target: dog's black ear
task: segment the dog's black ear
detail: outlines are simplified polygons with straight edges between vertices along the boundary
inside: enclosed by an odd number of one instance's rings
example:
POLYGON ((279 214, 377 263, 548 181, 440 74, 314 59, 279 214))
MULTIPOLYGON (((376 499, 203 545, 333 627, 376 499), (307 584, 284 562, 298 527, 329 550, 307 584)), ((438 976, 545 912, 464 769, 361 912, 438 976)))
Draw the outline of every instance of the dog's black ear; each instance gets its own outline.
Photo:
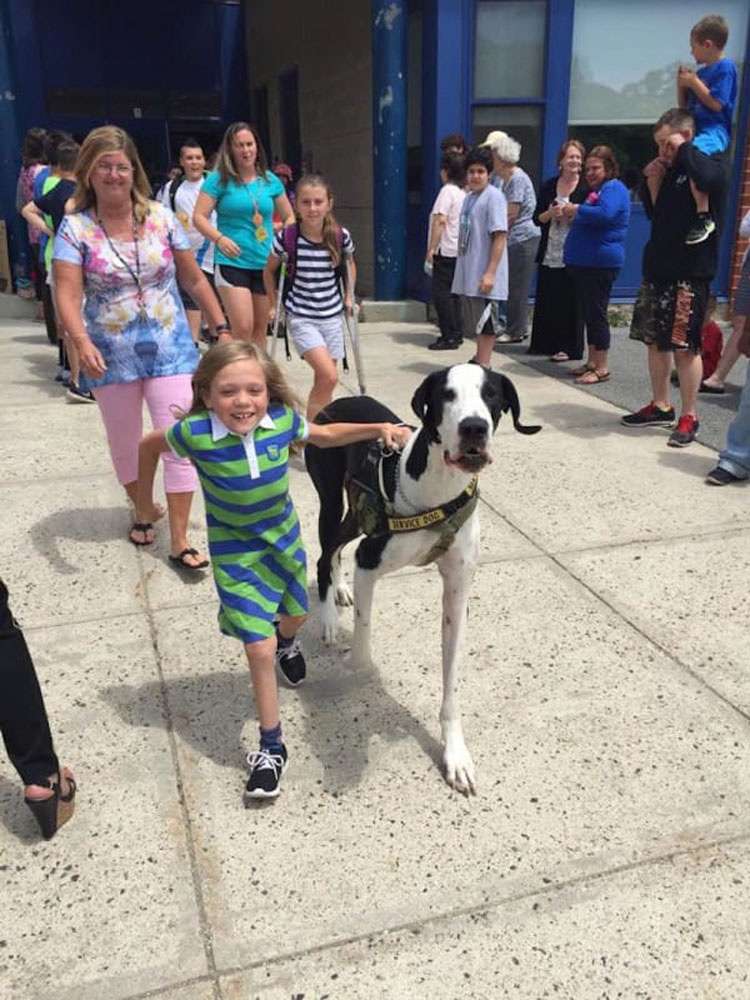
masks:
POLYGON ((437 427, 440 419, 436 412, 436 405, 439 388, 446 380, 446 370, 441 370, 432 373, 422 382, 413 395, 411 403, 412 409, 423 425, 430 440, 439 441, 439 436, 437 432, 437 427))
POLYGON ((520 414, 520 404, 515 386, 507 376, 489 370, 485 376, 492 388, 492 398, 490 404, 490 408, 494 424, 496 424, 501 412, 511 412, 515 430, 523 434, 531 435, 537 433, 541 430, 541 425, 522 425, 519 420, 520 414))

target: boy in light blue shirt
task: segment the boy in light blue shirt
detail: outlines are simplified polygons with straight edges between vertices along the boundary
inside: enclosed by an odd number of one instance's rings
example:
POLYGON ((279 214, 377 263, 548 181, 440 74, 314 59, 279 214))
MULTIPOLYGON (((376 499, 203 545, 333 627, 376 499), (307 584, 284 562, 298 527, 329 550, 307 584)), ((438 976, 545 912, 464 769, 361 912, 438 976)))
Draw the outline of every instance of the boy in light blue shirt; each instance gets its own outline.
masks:
MULTIPOLYGON (((691 52, 699 66, 697 71, 681 66, 678 71, 677 84, 678 105, 689 110, 694 117, 696 129, 693 147, 706 155, 722 153, 729 149, 733 112, 737 97, 738 84, 736 67, 732 61, 724 56, 729 31, 726 19, 719 15, 710 15, 701 19, 693 28, 690 36, 691 52)), ((691 189, 696 205, 697 216, 696 223, 688 233, 684 243, 690 245, 703 242, 717 227, 710 213, 708 194, 699 190, 691 180, 691 189)))

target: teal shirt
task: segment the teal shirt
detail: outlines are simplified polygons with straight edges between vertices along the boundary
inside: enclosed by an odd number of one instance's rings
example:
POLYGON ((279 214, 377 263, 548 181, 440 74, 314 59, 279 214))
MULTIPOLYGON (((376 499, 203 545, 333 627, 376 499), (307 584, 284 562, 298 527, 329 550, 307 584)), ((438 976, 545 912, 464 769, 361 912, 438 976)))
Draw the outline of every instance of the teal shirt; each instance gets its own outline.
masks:
POLYGON ((248 269, 264 269, 270 252, 273 234, 272 220, 274 209, 274 199, 285 193, 284 186, 278 177, 270 171, 249 183, 242 184, 231 178, 227 184, 223 184, 217 171, 212 171, 203 183, 202 190, 216 201, 217 227, 223 235, 233 240, 241 249, 241 255, 233 258, 222 254, 217 246, 215 250, 215 263, 248 269), (259 241, 256 237, 257 225, 252 221, 256 211, 263 217, 262 226, 265 230, 265 240, 259 241))

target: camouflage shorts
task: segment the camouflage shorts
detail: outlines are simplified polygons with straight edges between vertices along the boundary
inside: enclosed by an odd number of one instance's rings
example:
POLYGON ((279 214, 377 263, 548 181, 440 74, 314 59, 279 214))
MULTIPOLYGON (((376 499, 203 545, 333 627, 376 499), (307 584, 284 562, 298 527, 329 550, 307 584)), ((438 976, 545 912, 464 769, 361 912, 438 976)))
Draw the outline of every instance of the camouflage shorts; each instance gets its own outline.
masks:
POLYGON ((708 281, 685 280, 667 283, 643 282, 639 289, 634 308, 629 338, 643 342, 648 345, 655 344, 660 351, 689 350, 699 354, 701 350, 701 332, 704 322, 710 290, 708 281))

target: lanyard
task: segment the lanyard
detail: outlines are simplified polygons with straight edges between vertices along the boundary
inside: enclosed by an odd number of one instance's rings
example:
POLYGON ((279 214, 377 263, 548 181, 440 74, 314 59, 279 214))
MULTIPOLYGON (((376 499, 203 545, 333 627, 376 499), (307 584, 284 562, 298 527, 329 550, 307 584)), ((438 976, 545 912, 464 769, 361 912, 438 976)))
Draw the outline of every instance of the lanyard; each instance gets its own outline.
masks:
POLYGON ((145 321, 146 317, 145 298, 141 281, 141 271, 136 217, 133 212, 132 222, 133 242, 134 242, 136 267, 134 271, 129 263, 120 253, 113 243, 101 218, 97 217, 97 221, 103 232, 111 250, 116 257, 123 265, 127 270, 135 282, 137 289, 137 298, 139 310, 139 318, 145 321))
POLYGON ((265 243, 268 237, 268 233, 263 223, 263 217, 260 211, 257 199, 249 192, 246 183, 243 183, 243 187, 253 206, 253 211, 252 222, 255 228, 255 238, 260 243, 265 243))

